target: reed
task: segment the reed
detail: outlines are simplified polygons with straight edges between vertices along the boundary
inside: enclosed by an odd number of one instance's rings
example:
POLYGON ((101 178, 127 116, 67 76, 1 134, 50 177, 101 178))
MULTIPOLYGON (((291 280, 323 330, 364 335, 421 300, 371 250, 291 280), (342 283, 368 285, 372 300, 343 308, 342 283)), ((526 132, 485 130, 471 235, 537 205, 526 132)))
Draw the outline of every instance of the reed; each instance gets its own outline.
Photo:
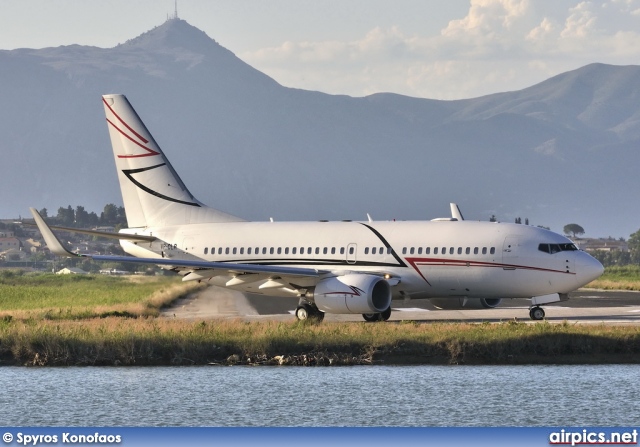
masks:
POLYGON ((440 323, 324 323, 319 325, 296 322, 254 322, 219 320, 196 322, 144 318, 130 319, 109 318, 79 321, 22 321, 6 318, 0 321, 0 361, 5 364, 32 365, 190 365, 199 364, 325 365, 382 364, 485 364, 640 363, 640 328, 623 326, 553 324, 543 323, 529 324, 513 322, 496 324, 440 323))

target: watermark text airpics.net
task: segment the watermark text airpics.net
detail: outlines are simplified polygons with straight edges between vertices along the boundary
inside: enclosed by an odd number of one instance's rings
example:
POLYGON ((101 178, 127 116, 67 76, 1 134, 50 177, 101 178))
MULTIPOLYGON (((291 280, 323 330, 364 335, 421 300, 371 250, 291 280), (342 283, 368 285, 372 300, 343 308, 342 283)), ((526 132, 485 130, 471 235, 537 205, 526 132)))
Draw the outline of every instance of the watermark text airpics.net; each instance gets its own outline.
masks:
POLYGON ((638 445, 638 433, 636 429, 624 432, 615 432, 593 431, 585 429, 581 431, 569 431, 563 429, 557 432, 552 432, 549 436, 549 445, 569 445, 573 446, 580 445, 638 445))

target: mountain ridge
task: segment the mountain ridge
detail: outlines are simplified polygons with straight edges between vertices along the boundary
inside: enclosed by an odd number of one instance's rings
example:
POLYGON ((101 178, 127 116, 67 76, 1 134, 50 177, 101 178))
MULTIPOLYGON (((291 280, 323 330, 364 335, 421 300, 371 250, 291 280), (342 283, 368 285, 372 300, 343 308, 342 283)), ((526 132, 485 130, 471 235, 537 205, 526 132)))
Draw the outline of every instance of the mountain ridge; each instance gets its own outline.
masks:
POLYGON ((202 201, 227 212, 254 220, 363 219, 368 211, 377 219, 426 219, 447 215, 449 200, 458 202, 467 218, 487 220, 493 213, 505 222, 521 217, 559 231, 570 221, 581 224, 590 236, 626 236, 640 228, 640 212, 625 203, 625 193, 640 188, 640 182, 633 174, 639 158, 640 116, 636 103, 640 92, 640 67, 592 64, 554 77, 526 89, 454 101, 444 101, 381 93, 359 98, 288 88, 245 63, 204 33, 182 20, 174 19, 112 48, 78 46, 0 51, 0 94, 6 106, 0 110, 0 150, 11 163, 0 169, 0 190, 21 192, 4 195, 0 210, 3 215, 26 215, 28 206, 45 207, 82 205, 91 210, 110 202, 121 203, 99 96, 108 93, 126 94, 191 191, 202 201))

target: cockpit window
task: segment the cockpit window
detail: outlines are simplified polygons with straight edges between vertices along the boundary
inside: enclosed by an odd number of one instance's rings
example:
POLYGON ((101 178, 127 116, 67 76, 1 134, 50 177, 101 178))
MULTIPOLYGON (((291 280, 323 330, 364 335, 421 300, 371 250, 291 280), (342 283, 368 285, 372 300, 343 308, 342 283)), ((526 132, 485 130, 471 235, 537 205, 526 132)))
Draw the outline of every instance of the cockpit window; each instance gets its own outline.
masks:
POLYGON ((572 243, 565 243, 563 244, 539 244, 538 250, 543 252, 553 254, 563 251, 575 251, 579 249, 572 243))

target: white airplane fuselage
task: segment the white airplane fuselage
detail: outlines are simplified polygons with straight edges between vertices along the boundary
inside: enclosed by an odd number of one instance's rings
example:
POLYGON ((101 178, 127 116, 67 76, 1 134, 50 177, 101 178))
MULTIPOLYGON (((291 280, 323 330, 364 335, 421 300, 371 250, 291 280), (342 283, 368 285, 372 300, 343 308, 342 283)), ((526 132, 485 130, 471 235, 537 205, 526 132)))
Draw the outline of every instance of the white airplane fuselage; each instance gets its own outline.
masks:
MULTIPOLYGON (((392 289, 394 298, 468 297, 473 298, 527 298, 555 293, 567 293, 587 283, 602 273, 602 265, 582 250, 568 250, 551 253, 540 250, 540 244, 574 245, 569 239, 542 228, 516 224, 464 221, 383 221, 379 222, 245 222, 190 224, 140 230, 128 229, 127 233, 152 234, 165 242, 162 246, 121 241, 124 250, 136 257, 167 257, 189 255, 205 261, 312 268, 340 272, 375 273, 400 280, 392 289)), ((226 272, 219 272, 210 279, 213 283, 248 292, 282 296, 282 290, 259 287, 258 281, 227 284, 235 276, 226 272)), ((305 287, 305 279, 301 277, 298 286, 305 287)))

